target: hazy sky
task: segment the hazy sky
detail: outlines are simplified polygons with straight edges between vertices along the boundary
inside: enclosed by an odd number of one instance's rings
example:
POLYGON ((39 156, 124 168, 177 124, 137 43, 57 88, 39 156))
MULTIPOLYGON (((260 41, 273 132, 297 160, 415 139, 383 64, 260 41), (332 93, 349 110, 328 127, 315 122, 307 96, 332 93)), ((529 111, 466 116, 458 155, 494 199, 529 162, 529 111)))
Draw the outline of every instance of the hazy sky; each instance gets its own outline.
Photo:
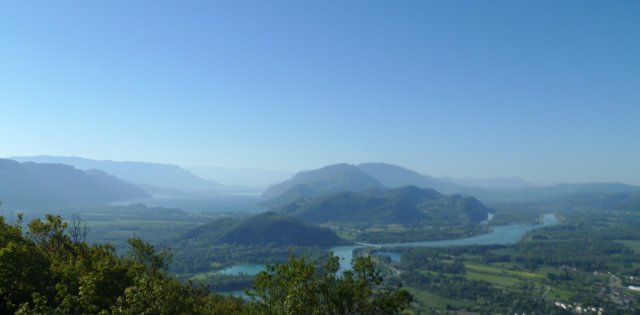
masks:
POLYGON ((438 176, 502 177, 516 175, 539 182, 618 181, 640 184, 640 1, 288 1, 20 1, 0 1, 0 156, 48 154, 119 160, 140 160, 181 164, 299 170, 340 162, 386 161, 438 176))

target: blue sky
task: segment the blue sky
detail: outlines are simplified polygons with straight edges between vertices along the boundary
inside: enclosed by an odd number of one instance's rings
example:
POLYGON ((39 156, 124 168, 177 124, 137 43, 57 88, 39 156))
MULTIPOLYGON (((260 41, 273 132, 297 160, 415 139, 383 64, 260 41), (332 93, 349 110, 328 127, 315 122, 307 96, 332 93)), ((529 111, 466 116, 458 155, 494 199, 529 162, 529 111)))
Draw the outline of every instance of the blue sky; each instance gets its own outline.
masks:
POLYGON ((540 182, 618 181, 640 184, 640 1, 164 1, 2 1, 0 11, 0 156, 31 155, 73 155, 99 159, 136 160, 192 165, 263 168, 296 171, 338 162, 386 161, 434 175, 479 178, 518 176, 540 182))

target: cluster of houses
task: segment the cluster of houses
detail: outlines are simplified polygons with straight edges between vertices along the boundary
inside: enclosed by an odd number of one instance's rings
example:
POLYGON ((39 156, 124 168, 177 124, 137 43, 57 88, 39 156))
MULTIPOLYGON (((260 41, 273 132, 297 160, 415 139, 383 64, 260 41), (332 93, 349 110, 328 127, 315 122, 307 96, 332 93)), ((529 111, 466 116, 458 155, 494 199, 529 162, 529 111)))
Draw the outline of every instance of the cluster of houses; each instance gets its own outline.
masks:
POLYGON ((596 313, 599 315, 605 314, 603 313, 605 312, 604 308, 600 307, 597 308, 593 306, 583 306, 575 304, 570 304, 556 301, 555 303, 554 303, 556 307, 561 308, 565 310, 571 311, 575 313, 588 313, 592 314, 596 313))

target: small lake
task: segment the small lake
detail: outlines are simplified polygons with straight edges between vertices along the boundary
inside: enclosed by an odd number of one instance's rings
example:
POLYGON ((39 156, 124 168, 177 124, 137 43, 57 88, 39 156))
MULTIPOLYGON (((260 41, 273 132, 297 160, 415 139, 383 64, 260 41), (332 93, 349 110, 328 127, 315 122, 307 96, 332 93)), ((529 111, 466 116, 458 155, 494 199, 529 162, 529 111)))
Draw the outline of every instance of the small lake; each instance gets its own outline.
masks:
MULTIPOLYGON (((544 214, 542 224, 517 224, 511 225, 495 226, 491 232, 484 234, 466 238, 443 240, 434 241, 410 242, 363 245, 352 245, 335 247, 330 249, 335 255, 340 257, 340 271, 351 270, 351 262, 353 258, 353 251, 359 248, 368 247, 390 248, 393 247, 441 247, 471 245, 505 245, 514 244, 520 241, 525 234, 534 229, 558 224, 558 221, 554 214, 544 214)), ((388 257, 390 252, 385 252, 388 257)))
POLYGON ((242 274, 249 275, 256 275, 261 272, 265 270, 265 264, 238 264, 226 268, 216 272, 216 273, 224 275, 238 275, 242 274))

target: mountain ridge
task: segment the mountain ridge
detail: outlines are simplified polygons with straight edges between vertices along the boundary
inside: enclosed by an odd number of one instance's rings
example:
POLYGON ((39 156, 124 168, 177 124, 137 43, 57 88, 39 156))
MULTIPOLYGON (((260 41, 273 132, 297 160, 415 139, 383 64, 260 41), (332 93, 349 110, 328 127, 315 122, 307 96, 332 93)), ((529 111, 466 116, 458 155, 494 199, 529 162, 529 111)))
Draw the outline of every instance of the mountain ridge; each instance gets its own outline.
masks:
POLYGON ((71 157, 40 155, 42 156, 12 157, 10 159, 22 162, 51 163, 57 163, 69 165, 82 170, 95 169, 101 170, 122 179, 136 184, 149 185, 161 188, 183 190, 220 190, 226 187, 214 181, 204 179, 197 176, 191 172, 177 165, 170 164, 130 161, 96 160, 79 157, 69 156, 71 157))
POLYGON ((3 201, 5 206, 12 208, 33 208, 88 204, 99 204, 131 199, 151 197, 143 190, 114 176, 98 170, 81 171, 69 165, 27 162, 22 163, 7 159, 0 159, 0 197, 3 201))
POLYGON ((377 180, 385 186, 389 188, 397 188, 411 185, 414 186, 430 188, 443 192, 456 192, 462 189, 457 185, 428 175, 422 174, 404 167, 392 164, 377 162, 368 162, 359 164, 356 166, 365 173, 377 180))
POLYGON ((270 187, 263 195, 262 205, 269 207, 283 206, 298 199, 313 197, 328 193, 343 192, 356 192, 375 189, 397 188, 408 185, 434 189, 441 193, 450 194, 460 194, 474 196, 484 203, 543 200, 571 194, 590 192, 621 193, 627 192, 640 191, 640 187, 619 183, 602 183, 562 184, 539 186, 518 178, 501 178, 484 180, 466 179, 467 184, 473 182, 482 187, 476 187, 459 185, 463 182, 448 178, 437 178, 419 173, 401 166, 385 163, 362 163, 358 165, 343 164, 330 165, 315 170, 300 172, 292 179, 270 187), (358 169, 367 178, 379 184, 375 186, 353 188, 347 183, 340 183, 342 177, 335 174, 331 177, 333 181, 328 183, 313 176, 328 177, 323 173, 327 168, 331 168, 332 172, 344 171, 355 172, 354 169, 358 169), (347 187, 340 190, 335 187, 347 187))

